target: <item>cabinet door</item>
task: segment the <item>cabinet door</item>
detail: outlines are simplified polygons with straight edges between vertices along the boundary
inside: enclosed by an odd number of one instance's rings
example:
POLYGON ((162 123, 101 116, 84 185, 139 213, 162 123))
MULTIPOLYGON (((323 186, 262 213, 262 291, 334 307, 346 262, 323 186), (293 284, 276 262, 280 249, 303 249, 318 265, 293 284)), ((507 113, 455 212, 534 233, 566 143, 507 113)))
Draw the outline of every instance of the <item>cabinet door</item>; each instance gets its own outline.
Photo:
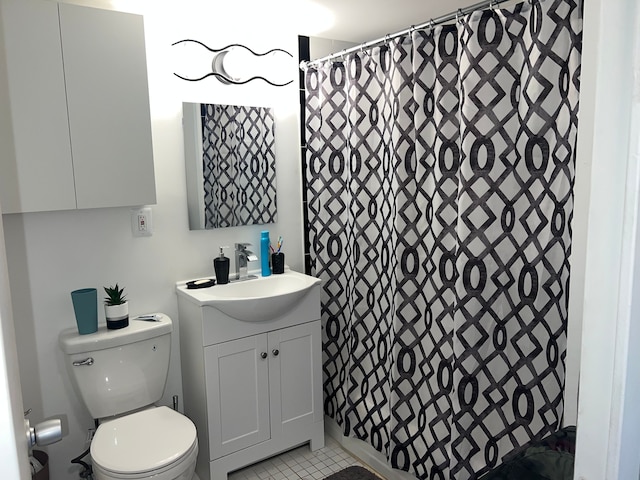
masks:
POLYGON ((316 321, 271 332, 268 335, 270 361, 269 372, 271 399, 271 426, 272 437, 287 436, 307 431, 312 423, 322 420, 322 392, 320 322, 316 321))
POLYGON ((0 91, 2 102, 0 126, 0 198, 3 213, 74 209, 76 205, 73 170, 66 104, 64 77, 57 3, 38 0, 3 0, 0 4, 4 37, 5 63, 0 57, 0 78, 6 73, 7 84, 0 91))
POLYGON ((220 457, 270 439, 269 410, 269 394, 268 377, 267 334, 263 334, 205 347, 205 363, 207 407, 210 447, 210 461, 220 457))
POLYGON ((59 4, 60 26, 64 64, 68 111, 78 208, 139 205, 156 203, 153 165, 149 99, 143 17, 139 15, 85 7, 71 4, 59 4))

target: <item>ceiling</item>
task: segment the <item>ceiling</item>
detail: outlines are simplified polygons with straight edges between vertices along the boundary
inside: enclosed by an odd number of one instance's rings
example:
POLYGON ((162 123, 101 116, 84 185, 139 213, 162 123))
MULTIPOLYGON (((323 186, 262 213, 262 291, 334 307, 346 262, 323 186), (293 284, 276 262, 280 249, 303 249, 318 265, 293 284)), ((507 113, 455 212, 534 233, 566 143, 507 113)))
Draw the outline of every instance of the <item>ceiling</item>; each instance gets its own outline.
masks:
MULTIPOLYGON (((64 2, 148 14, 166 12, 167 21, 182 16, 189 19, 189 11, 196 17, 208 21, 226 16, 242 19, 247 28, 271 26, 276 29, 286 26, 295 25, 295 30, 298 34, 348 42, 357 44, 379 39, 383 37, 429 21, 431 19, 455 12, 459 9, 479 4, 482 0, 238 0, 234 1, 202 0, 57 0, 64 2)), ((524 0, 498 0, 502 6, 524 0)), ((216 25, 219 29, 225 25, 216 25)))
POLYGON ((310 15, 320 16, 322 10, 326 9, 327 21, 323 26, 315 26, 301 21, 303 30, 299 34, 359 43, 375 40, 385 36, 428 21, 438 17, 478 3, 481 0, 330 0, 312 0, 320 9, 310 15))

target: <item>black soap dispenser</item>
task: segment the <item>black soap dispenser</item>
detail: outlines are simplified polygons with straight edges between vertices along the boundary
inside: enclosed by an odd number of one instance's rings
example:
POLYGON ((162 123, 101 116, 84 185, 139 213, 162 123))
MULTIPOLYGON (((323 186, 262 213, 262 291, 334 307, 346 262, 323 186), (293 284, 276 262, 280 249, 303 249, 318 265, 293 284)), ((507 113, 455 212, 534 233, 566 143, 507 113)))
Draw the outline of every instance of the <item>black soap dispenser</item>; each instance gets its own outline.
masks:
POLYGON ((224 247, 220 246, 220 255, 213 260, 216 279, 217 284, 227 284, 229 281, 229 258, 225 257, 223 249, 229 247, 224 247))

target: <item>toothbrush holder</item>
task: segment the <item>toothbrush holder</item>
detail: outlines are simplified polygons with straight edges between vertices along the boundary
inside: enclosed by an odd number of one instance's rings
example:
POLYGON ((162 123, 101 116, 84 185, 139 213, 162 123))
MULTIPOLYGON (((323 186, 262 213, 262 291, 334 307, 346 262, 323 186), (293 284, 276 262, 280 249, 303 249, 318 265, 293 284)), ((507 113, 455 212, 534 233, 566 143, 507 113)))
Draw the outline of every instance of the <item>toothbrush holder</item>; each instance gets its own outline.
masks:
POLYGON ((276 252, 271 255, 272 267, 273 274, 280 274, 284 273, 285 257, 284 253, 280 252, 276 252))

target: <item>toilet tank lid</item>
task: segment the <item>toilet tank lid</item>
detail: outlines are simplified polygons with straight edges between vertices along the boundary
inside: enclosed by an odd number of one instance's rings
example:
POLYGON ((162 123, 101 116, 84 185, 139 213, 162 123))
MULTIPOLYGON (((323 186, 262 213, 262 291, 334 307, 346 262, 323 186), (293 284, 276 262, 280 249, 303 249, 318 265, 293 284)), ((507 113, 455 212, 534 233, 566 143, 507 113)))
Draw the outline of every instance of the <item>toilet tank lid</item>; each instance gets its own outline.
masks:
POLYGON ((157 313, 158 321, 139 320, 135 318, 130 318, 128 326, 120 329, 112 330, 106 328, 106 326, 100 326, 96 333, 80 335, 75 327, 63 330, 59 336, 59 344, 61 349, 67 354, 73 354, 90 352, 124 345, 171 333, 172 331, 172 322, 170 317, 161 313, 157 313))

